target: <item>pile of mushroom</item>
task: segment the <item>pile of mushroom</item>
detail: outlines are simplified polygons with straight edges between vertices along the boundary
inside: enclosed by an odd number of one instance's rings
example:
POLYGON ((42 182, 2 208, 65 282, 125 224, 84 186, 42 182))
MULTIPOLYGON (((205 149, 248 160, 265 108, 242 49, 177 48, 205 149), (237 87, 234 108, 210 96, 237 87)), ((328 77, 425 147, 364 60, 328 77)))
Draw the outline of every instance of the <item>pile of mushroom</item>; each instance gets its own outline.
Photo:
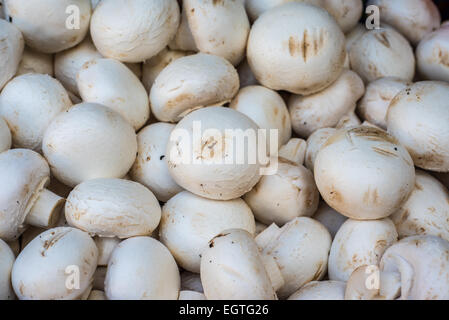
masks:
POLYGON ((348 300, 449 299, 449 25, 441 22, 443 14, 431 0, 59 0, 0 0, 0 299, 161 300, 348 300))

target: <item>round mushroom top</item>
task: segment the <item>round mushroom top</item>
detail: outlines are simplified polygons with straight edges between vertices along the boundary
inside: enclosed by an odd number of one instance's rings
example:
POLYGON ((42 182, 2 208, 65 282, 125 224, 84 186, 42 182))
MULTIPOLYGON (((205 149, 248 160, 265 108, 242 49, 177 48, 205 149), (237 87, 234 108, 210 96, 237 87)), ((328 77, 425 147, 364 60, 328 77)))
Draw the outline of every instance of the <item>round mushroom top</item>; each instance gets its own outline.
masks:
POLYGON ((0 91, 6 83, 15 75, 18 69, 19 64, 21 60, 24 49, 24 40, 22 35, 18 28, 12 24, 0 18, 0 39, 5 39, 2 41, 0 41, 0 91))
POLYGON ((43 189, 50 177, 50 170, 48 165, 44 158, 36 152, 25 149, 13 149, 0 153, 0 182, 2 186, 0 188, 0 238, 7 241, 13 240, 17 239, 24 230, 24 222, 27 215, 37 198, 39 191, 43 189))
POLYGON ((103 56, 125 62, 140 62, 149 59, 157 54, 168 45, 169 41, 174 37, 180 22, 180 9, 176 0, 116 0, 114 1, 101 1, 97 6, 92 16, 90 29, 92 38, 95 45, 99 51, 103 56))

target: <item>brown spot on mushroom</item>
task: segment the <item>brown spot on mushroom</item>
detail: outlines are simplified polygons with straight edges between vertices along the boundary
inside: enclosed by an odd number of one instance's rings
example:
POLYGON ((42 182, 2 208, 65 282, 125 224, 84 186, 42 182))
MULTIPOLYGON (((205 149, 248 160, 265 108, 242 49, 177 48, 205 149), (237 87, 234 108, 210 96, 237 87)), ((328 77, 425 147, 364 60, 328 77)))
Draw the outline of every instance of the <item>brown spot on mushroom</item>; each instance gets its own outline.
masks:
POLYGON ((70 232, 72 231, 69 229, 54 235, 47 240, 44 241, 43 248, 44 249, 41 253, 41 254, 44 258, 45 256, 46 251, 56 244, 57 242, 70 232))
POLYGON ((393 144, 398 144, 398 142, 395 138, 384 131, 373 127, 367 126, 361 126, 349 130, 348 133, 367 140, 374 141, 385 141, 389 142, 393 144))
POLYGON ((449 53, 446 51, 442 51, 440 48, 438 53, 439 63, 445 66, 445 67, 449 67, 449 53))
POLYGON ((214 6, 219 5, 224 5, 224 0, 213 0, 213 4, 214 6))
POLYGON ((372 147, 372 150, 377 153, 384 156, 389 157, 398 157, 398 155, 393 152, 389 150, 383 149, 385 148, 376 147, 372 147))
POLYGON ((375 33, 374 36, 381 44, 388 48, 390 48, 390 43, 387 36, 385 32, 380 32, 382 33, 375 33))
POLYGON ((189 93, 182 93, 173 99, 168 101, 166 104, 167 109, 168 108, 172 108, 180 104, 190 100, 195 96, 189 93))
POLYGON ((422 191, 423 189, 423 187, 419 184, 416 182, 415 185, 415 189, 422 191))
POLYGON ((292 57, 296 56, 299 53, 300 49, 300 45, 298 40, 296 37, 290 36, 289 39, 288 48, 289 46, 289 52, 292 57))
POLYGON ((317 271, 315 272, 314 276, 313 276, 311 281, 315 281, 320 279, 323 269, 324 263, 322 262, 321 261, 318 265, 317 271))
POLYGON ((339 203, 343 202, 343 199, 339 192, 335 190, 331 190, 333 191, 330 191, 329 196, 329 200, 333 201, 331 202, 335 202, 339 203))
POLYGON ((305 29, 303 35, 302 48, 303 58, 305 63, 307 61, 308 49, 309 45, 308 40, 308 34, 307 29, 305 29))

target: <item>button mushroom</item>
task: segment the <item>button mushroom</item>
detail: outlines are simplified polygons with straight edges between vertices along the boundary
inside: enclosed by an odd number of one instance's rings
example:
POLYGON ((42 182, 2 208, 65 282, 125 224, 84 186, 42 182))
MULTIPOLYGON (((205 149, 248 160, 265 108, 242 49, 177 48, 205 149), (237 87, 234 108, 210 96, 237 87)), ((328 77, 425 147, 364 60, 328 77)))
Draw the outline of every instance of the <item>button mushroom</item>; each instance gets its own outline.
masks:
POLYGON ((12 140, 10 130, 7 124, 4 119, 0 116, 0 153, 2 152, 10 149, 12 142, 12 140))
POLYGON ((0 39, 4 39, 0 43, 0 91, 4 86, 16 73, 21 60, 24 49, 24 40, 22 35, 20 31, 12 24, 0 18, 0 39))
POLYGON ((449 81, 449 26, 442 27, 442 28, 425 36, 420 42, 416 50, 417 67, 420 75, 427 79, 445 81, 449 81))
POLYGON ((13 252, 6 242, 0 239, 0 300, 11 300, 15 299, 15 295, 11 283, 11 271, 15 260, 15 256, 13 252))
POLYGON ((323 6, 336 20, 338 24, 344 33, 351 31, 357 24, 362 16, 363 10, 364 8, 362 0, 324 0, 324 4, 323 6))
POLYGON ((314 171, 314 163, 317 155, 319 151, 329 138, 335 134, 337 130, 333 128, 323 128, 317 130, 308 137, 307 142, 307 147, 305 159, 305 165, 309 170, 314 171))
POLYGON ((287 300, 344 300, 346 284, 344 282, 336 281, 312 281, 303 286, 302 288, 290 296, 287 300))
POLYGON ((17 76, 29 73, 49 74, 49 76, 53 76, 54 72, 53 59, 53 55, 49 54, 42 53, 28 47, 25 47, 20 64, 19 65, 16 75, 17 76))

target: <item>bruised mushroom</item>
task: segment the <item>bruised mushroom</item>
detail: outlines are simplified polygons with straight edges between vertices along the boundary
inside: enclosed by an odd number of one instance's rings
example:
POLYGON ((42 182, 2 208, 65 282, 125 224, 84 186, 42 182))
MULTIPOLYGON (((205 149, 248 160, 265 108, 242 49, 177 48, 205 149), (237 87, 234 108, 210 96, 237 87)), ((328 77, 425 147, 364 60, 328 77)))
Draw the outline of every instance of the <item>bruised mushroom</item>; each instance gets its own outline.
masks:
POLYGON ((22 35, 20 31, 12 24, 0 18, 0 39, 5 39, 2 41, 0 41, 0 91, 4 86, 16 73, 18 69, 22 56, 24 49, 24 40, 22 35))

